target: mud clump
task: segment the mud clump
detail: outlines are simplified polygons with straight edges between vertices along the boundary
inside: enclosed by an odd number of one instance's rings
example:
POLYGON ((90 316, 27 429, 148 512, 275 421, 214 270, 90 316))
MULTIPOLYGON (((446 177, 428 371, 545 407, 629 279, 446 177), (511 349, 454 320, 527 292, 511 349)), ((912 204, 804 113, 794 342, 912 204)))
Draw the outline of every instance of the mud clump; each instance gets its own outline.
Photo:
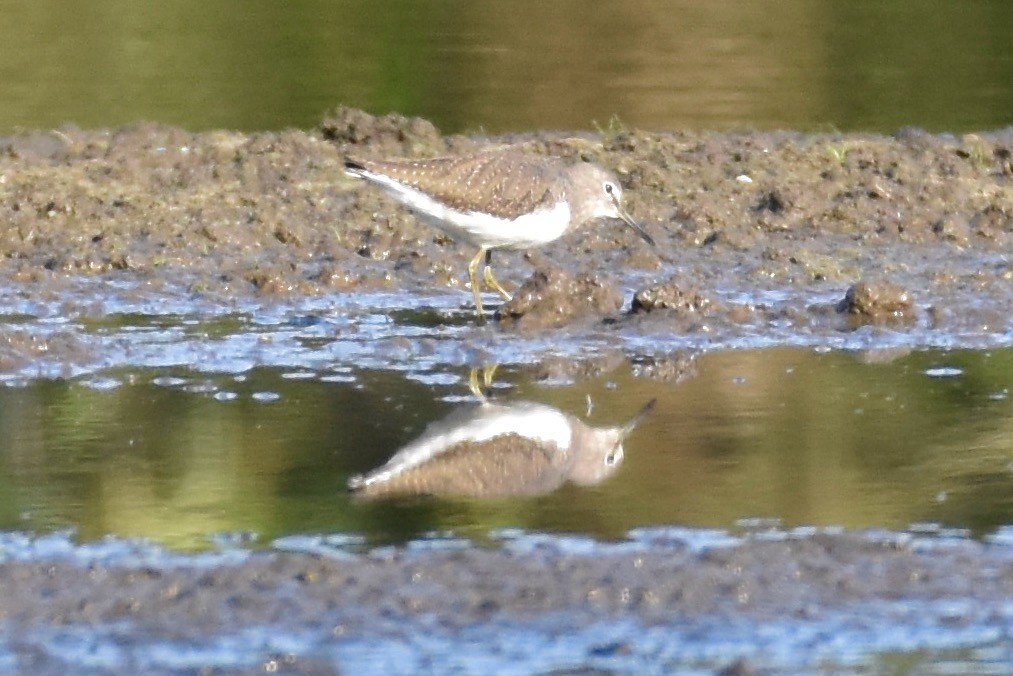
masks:
POLYGON ((711 306, 711 300, 701 294, 694 288, 685 288, 672 281, 666 283, 651 286, 640 289, 634 295, 631 306, 631 313, 647 313, 663 310, 684 313, 700 312, 711 306))
POLYGON ((447 152, 447 144, 434 124, 422 118, 412 118, 394 113, 382 116, 374 116, 361 110, 344 107, 340 107, 325 118, 319 125, 319 129, 324 138, 342 148, 353 146, 368 146, 372 152, 388 156, 411 156, 447 152))
POLYGON ((752 316, 746 317, 740 313, 733 314, 726 303, 714 300, 693 287, 674 280, 641 288, 634 294, 629 311, 623 318, 627 323, 638 326, 639 330, 647 332, 677 333, 683 335, 710 331, 715 322, 725 324, 729 321, 752 321, 752 316))
POLYGON ((872 323, 876 324, 914 321, 915 311, 911 293, 898 285, 888 282, 874 282, 860 281, 849 288, 844 298, 837 306, 837 311, 847 315, 860 323, 872 323))
MULTIPOLYGON (((67 330, 47 336, 40 336, 35 332, 6 328, 0 331, 0 373, 14 372, 35 361, 43 354, 56 354, 67 363, 66 371, 71 372, 70 365, 91 359, 95 355, 74 335, 67 330)), ((65 375, 60 372, 50 375, 65 375)))
POLYGON ((559 268, 537 270, 520 288, 511 299, 497 311, 496 316, 501 326, 522 331, 533 331, 564 326, 582 318, 592 317, 596 318, 620 311, 623 297, 617 288, 597 275, 582 273, 574 275, 559 268))
POLYGON ((638 377, 646 378, 660 382, 675 383, 680 383, 697 376, 696 359, 696 353, 676 353, 668 357, 662 358, 643 358, 633 364, 633 373, 638 377))

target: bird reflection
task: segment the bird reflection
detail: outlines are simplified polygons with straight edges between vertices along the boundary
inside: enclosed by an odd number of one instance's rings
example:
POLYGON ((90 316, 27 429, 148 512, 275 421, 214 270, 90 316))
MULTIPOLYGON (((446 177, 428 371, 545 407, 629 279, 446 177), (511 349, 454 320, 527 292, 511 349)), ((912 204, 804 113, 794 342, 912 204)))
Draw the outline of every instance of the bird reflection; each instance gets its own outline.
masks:
MULTIPOLYGON (((591 427, 574 416, 548 405, 529 401, 495 402, 485 397, 478 385, 477 373, 473 370, 470 384, 481 403, 459 408, 443 419, 429 424, 421 436, 400 449, 386 464, 366 474, 354 476, 348 482, 349 489, 361 496, 426 495, 478 497, 528 496, 549 493, 568 481, 581 485, 596 485, 612 475, 624 459, 623 441, 654 405, 653 399, 626 423, 613 427, 591 427)), ((486 370, 485 385, 491 384, 491 371, 486 370)))

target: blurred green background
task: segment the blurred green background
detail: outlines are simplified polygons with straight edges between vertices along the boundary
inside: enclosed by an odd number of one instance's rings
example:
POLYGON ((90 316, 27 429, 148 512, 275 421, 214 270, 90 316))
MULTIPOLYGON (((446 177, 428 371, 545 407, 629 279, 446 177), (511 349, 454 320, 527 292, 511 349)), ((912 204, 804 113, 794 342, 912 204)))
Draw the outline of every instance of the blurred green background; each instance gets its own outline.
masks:
POLYGON ((111 127, 141 120, 165 122, 196 130, 215 128, 258 130, 314 126, 328 110, 342 104, 382 113, 393 111, 430 118, 445 132, 591 128, 617 117, 626 125, 647 129, 740 127, 890 131, 908 125, 955 132, 996 128, 1013 123, 1013 3, 1006 0, 886 2, 859 0, 712 1, 650 0, 469 2, 464 0, 238 0, 141 3, 122 0, 48 1, 0 0, 0 133, 73 124, 88 128, 111 127))

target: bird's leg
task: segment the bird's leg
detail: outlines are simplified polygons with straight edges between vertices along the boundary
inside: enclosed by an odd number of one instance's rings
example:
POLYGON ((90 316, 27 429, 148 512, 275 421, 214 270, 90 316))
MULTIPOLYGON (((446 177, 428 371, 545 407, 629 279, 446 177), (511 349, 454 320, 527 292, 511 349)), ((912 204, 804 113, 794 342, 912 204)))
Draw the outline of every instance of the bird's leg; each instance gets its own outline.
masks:
POLYGON ((480 385, 478 376, 479 370, 478 368, 473 368, 470 370, 469 385, 469 389, 476 398, 484 402, 486 398, 485 393, 480 385))
POLYGON ((491 366, 484 366, 480 368, 473 368, 470 370, 469 383, 469 388, 474 396, 484 403, 488 400, 488 395, 492 387, 494 375, 498 367, 498 363, 491 366), (481 384, 479 381, 479 371, 481 371, 481 384))
POLYGON ((481 298, 481 290, 478 275, 478 268, 484 256, 487 254, 488 250, 482 247, 470 262, 468 266, 469 277, 473 292, 478 316, 480 319, 484 319, 484 311, 481 298))
POLYGON ((502 298, 506 301, 512 300, 512 296, 502 287, 494 277, 491 268, 491 260, 492 250, 486 250, 484 272, 484 279, 488 287, 493 289, 499 293, 502 298))
POLYGON ((495 373, 498 368, 498 363, 490 366, 485 366, 483 369, 483 379, 484 389, 487 391, 491 390, 493 383, 495 373))

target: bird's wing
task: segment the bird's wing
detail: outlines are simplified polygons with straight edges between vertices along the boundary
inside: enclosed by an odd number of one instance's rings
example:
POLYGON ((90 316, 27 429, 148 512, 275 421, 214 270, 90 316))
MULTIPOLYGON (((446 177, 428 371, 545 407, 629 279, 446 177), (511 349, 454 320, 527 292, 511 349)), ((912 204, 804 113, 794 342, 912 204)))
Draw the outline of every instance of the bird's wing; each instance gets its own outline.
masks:
POLYGON ((381 481, 353 486, 353 490, 363 497, 377 497, 396 494, 413 495, 488 497, 543 494, 557 488, 566 478, 553 461, 554 454, 539 441, 512 434, 505 434, 480 442, 462 442, 420 464, 388 477, 381 481))
POLYGON ((385 177, 420 192, 456 210, 463 212, 481 211, 502 218, 512 219, 529 212, 550 206, 559 196, 558 179, 561 173, 555 160, 530 156, 514 150, 486 152, 467 156, 412 160, 370 160, 348 159, 345 164, 347 173, 384 185, 377 177, 385 177))

